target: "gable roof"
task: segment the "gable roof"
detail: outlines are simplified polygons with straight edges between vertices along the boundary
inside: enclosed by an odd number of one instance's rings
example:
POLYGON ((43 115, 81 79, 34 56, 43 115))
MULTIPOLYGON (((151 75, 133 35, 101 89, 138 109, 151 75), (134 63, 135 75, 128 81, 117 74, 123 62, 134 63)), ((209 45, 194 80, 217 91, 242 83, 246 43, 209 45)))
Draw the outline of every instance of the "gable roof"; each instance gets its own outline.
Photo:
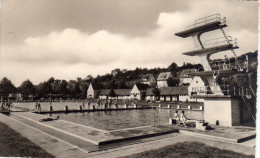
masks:
POLYGON ((157 78, 157 81, 165 81, 171 77, 171 72, 163 72, 159 74, 157 78))
POLYGON ((101 89, 100 94, 98 95, 105 96, 111 96, 112 92, 112 90, 110 89, 101 89))
POLYGON ((138 90, 141 90, 139 91, 145 90, 145 92, 148 87, 149 89, 149 85, 148 84, 136 83, 135 85, 137 86, 138 90))
POLYGON ((195 71, 195 69, 185 69, 183 70, 182 71, 179 77, 182 78, 186 78, 184 77, 189 78, 193 78, 188 76, 190 73, 194 73, 195 71))
POLYGON ((154 95, 154 91, 158 88, 152 87, 150 89, 149 87, 146 91, 146 95, 149 96, 153 96, 154 95))
POLYGON ((95 82, 91 83, 91 84, 94 90, 101 90, 103 87, 103 85, 99 83, 95 82))
POLYGON ((154 78, 155 80, 155 77, 151 74, 146 74, 142 76, 141 81, 142 82, 150 81, 150 80, 154 78))
POLYGON ((188 93, 188 87, 184 86, 180 87, 163 87, 159 88, 160 90, 160 95, 187 95, 188 93))
POLYGON ((131 89, 114 89, 115 95, 118 96, 126 96, 130 95, 131 89))

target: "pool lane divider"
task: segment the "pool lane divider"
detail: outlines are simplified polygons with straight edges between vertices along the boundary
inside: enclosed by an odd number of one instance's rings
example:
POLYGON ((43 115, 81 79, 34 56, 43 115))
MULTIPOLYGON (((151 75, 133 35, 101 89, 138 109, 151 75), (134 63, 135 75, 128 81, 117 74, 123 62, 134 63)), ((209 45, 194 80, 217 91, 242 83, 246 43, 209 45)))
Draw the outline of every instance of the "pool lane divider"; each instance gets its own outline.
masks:
POLYGON ((81 110, 77 109, 67 110, 69 111, 62 110, 46 111, 37 112, 39 111, 33 111, 33 113, 42 114, 57 113, 69 113, 84 112, 90 112, 105 111, 113 111, 128 110, 136 110, 149 109, 153 109, 153 107, 144 107, 142 108, 121 108, 115 109, 117 108, 109 109, 85 109, 81 110))

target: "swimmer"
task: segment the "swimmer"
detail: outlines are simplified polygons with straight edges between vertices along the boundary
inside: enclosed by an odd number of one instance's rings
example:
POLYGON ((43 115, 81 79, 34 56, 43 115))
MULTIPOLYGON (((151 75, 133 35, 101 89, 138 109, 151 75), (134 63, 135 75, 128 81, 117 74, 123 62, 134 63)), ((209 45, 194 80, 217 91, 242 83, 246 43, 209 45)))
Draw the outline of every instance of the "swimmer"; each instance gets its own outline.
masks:
POLYGON ((57 118, 52 118, 40 119, 39 122, 44 122, 49 121, 58 120, 59 118, 59 116, 55 117, 57 118))

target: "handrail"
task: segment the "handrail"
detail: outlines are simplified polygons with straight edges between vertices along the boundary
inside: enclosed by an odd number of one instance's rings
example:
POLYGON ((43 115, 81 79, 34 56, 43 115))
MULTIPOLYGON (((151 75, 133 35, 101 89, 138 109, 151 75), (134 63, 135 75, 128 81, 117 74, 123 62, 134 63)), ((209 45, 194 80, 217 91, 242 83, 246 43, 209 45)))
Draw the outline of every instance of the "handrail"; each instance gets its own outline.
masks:
POLYGON ((206 24, 212 22, 218 21, 224 24, 226 23, 226 22, 225 18, 221 18, 220 14, 216 13, 218 14, 215 14, 208 16, 195 20, 195 23, 186 27, 185 29, 187 30, 188 29, 195 28, 202 25, 202 24, 206 24))
POLYGON ((203 95, 234 95, 245 96, 249 96, 253 94, 254 95, 252 91, 251 94, 248 90, 248 87, 235 86, 227 85, 219 85, 217 86, 208 86, 196 87, 192 87, 192 88, 191 92, 195 93, 193 92, 199 93, 203 95))
MULTIPOLYGON (((204 41, 203 46, 205 48, 209 48, 218 46, 230 44, 229 45, 237 46, 237 40, 236 38, 234 39, 233 40, 231 36, 227 36, 227 38, 223 37, 215 38, 216 39, 211 39, 204 41)), ((202 49, 201 46, 195 45, 194 48, 194 50, 198 50, 202 49)))
POLYGON ((213 61, 209 62, 210 66, 211 67, 200 67, 198 68, 198 72, 199 72, 206 71, 204 72, 215 70, 238 70, 238 65, 236 64, 243 62, 242 60, 238 60, 238 62, 231 62, 229 58, 228 63, 225 63, 225 60, 213 61))

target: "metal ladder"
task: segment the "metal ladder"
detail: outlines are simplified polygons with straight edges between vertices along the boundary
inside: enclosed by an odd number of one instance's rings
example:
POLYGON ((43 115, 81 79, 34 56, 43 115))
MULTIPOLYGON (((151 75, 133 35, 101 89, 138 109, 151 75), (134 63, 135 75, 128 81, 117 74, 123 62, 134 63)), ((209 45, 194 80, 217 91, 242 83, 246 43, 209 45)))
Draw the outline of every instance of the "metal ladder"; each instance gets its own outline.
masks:
POLYGON ((255 124, 256 124, 256 120, 253 114, 253 111, 250 105, 250 103, 249 105, 245 98, 243 94, 242 94, 240 95, 242 99, 247 106, 248 109, 251 114, 252 119, 253 119, 255 124))
MULTIPOLYGON (((222 33, 227 41, 229 45, 231 45, 230 41, 229 41, 225 32, 223 28, 221 26, 220 29, 222 33)), ((239 68, 240 70, 241 68, 238 62, 236 53, 235 52, 233 48, 231 48, 231 52, 233 53, 237 64, 239 68)))

